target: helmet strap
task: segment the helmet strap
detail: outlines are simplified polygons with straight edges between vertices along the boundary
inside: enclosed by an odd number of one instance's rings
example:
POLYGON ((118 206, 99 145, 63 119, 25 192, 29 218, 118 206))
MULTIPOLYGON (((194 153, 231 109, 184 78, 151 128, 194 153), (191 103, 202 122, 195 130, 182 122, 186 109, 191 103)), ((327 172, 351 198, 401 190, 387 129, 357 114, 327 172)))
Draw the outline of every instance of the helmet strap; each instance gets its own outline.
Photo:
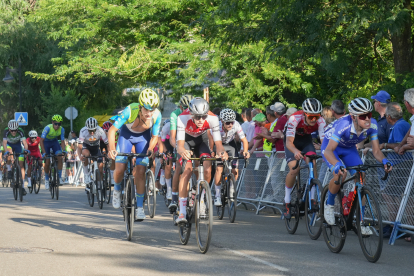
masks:
POLYGON ((146 123, 143 119, 142 121, 141 115, 142 111, 142 107, 140 105, 139 110, 139 112, 138 116, 139 120, 143 122, 146 127, 147 125, 146 123))

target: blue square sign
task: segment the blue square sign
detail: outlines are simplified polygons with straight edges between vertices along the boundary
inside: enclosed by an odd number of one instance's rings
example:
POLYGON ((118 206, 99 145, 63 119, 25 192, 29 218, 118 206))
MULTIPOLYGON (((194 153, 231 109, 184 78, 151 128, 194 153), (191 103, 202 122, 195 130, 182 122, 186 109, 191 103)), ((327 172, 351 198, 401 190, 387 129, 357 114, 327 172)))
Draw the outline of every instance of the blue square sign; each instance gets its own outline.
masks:
POLYGON ((21 126, 27 126, 28 124, 28 113, 26 112, 15 112, 15 119, 19 124, 21 126))

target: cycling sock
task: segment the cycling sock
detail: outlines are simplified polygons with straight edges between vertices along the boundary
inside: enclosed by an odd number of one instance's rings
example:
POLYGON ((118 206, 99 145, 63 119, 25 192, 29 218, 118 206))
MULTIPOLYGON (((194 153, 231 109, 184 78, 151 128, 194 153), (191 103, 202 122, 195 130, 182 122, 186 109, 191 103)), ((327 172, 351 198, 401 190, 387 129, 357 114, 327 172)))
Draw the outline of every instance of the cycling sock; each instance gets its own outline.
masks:
POLYGON ((221 185, 215 185, 216 198, 217 197, 221 196, 220 195, 221 189, 221 185))
POLYGON ((166 182, 165 181, 165 173, 164 169, 161 169, 160 182, 161 185, 164 186, 165 186, 166 182))
POLYGON ((62 178, 62 170, 58 170, 58 174, 59 178, 62 178))
POLYGON ((171 190, 172 188, 172 179, 171 178, 169 179, 164 179, 166 180, 167 190, 171 190))
POLYGON ((172 201, 174 202, 178 202, 178 194, 180 193, 176 192, 172 192, 172 201))
POLYGON ((121 182, 119 183, 114 183, 114 190, 116 191, 120 191, 121 189, 121 182))
POLYGON ((45 172, 45 180, 49 181, 49 174, 46 174, 45 172))
POLYGON ((84 175, 88 175, 89 174, 88 167, 88 166, 83 165, 83 169, 84 175))
POLYGON ((329 191, 328 190, 328 195, 327 204, 333 206, 335 203, 335 198, 337 194, 333 194, 329 191))
POLYGON ((179 199, 180 203, 179 201, 180 209, 180 214, 184 214, 184 216, 186 216, 186 212, 187 198, 180 197, 179 199))
POLYGON ((136 193, 136 199, 137 203, 136 201, 137 208, 141 207, 141 208, 143 207, 144 195, 145 194, 140 194, 136 193))
POLYGON ((28 183, 31 184, 31 177, 26 178, 28 179, 28 183))
POLYGON ((315 196, 315 194, 316 186, 314 186, 316 185, 312 186, 311 191, 311 200, 314 200, 315 196))
POLYGON ((290 188, 286 186, 285 187, 285 197, 284 199, 285 203, 290 203, 291 201, 291 194, 292 188, 290 188))

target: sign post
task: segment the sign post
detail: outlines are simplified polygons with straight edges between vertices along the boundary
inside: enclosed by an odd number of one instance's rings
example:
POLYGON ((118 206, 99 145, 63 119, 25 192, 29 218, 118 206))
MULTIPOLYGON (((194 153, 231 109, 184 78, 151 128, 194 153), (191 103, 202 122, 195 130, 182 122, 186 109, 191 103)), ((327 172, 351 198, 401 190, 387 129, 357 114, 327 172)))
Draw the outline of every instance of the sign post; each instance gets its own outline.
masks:
POLYGON ((68 107, 65 111, 65 117, 70 120, 70 122, 71 132, 73 129, 73 119, 74 119, 78 116, 78 112, 76 108, 72 106, 68 107))
POLYGON ((204 87, 203 94, 204 98, 208 103, 209 101, 209 89, 207 86, 205 89, 204 87))

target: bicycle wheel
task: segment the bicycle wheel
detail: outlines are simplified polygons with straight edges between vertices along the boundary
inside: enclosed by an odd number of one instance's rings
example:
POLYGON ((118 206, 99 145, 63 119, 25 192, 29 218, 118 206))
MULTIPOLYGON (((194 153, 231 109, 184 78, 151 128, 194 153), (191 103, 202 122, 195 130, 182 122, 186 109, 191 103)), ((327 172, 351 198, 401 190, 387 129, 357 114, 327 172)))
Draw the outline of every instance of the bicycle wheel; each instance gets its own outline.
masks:
POLYGON ((31 185, 34 185, 34 189, 36 195, 37 194, 39 193, 41 181, 42 173, 41 169, 38 167, 36 170, 36 183, 31 185))
POLYGON ((229 219, 230 223, 234 223, 236 217, 237 209, 237 197, 235 183, 233 174, 230 175, 230 180, 228 181, 227 192, 228 195, 227 199, 229 214, 229 219), (233 187, 233 195, 230 194, 231 188, 232 185, 233 187), (230 198, 231 196, 233 199, 232 201, 230 198))
POLYGON ((126 183, 124 193, 124 203, 125 207, 124 208, 124 218, 126 225, 126 231, 127 239, 129 242, 132 238, 133 232, 133 228, 135 217, 135 193, 134 180, 131 175, 126 181, 126 183))
POLYGON ((18 196, 18 187, 16 180, 17 177, 15 168, 13 166, 12 171, 12 177, 14 178, 10 179, 10 185, 12 186, 13 190, 13 195, 15 200, 17 200, 18 196))
POLYGON ((94 206, 94 194, 92 193, 93 189, 93 187, 91 187, 95 184, 93 182, 91 183, 89 183, 90 189, 89 187, 89 191, 85 192, 87 193, 88 202, 91 208, 92 207, 94 206))
POLYGON ((364 255, 369 262, 375 263, 380 257, 382 252, 383 240, 383 235, 382 218, 380 209, 377 198, 369 187, 365 186, 361 189, 361 199, 365 198, 365 208, 361 208, 364 210, 362 225, 361 222, 361 209, 358 202, 357 206, 356 215, 356 223, 358 234, 359 241, 364 255), (361 227, 363 227, 370 232, 363 235, 361 231, 361 227))
POLYGON ((292 200, 291 209, 291 218, 289 219, 284 218, 286 228, 289 234, 293 234, 296 232, 299 222, 300 215, 299 210, 299 206, 297 198, 297 185, 296 183, 293 187, 291 194, 291 198, 296 200, 292 200))
POLYGON ((107 168, 105 168, 104 186, 105 192, 105 200, 107 204, 109 204, 111 199, 111 179, 110 170, 107 168))
POLYGON ((55 178, 54 186, 55 192, 55 197, 57 201, 59 198, 59 193, 60 177, 58 176, 58 172, 57 167, 56 165, 55 168, 54 172, 55 178))
MULTIPOLYGON (((182 245, 186 245, 188 242, 190 237, 191 231, 191 227, 192 225, 190 221, 192 219, 187 216, 188 220, 188 222, 184 225, 180 224, 179 227, 179 231, 180 243, 181 241, 182 245)), ((188 211, 191 208, 187 208, 187 212, 188 213, 192 211, 188 211)), ((190 199, 188 198, 187 202, 189 202, 190 199)))
POLYGON ((55 168, 51 168, 50 173, 49 189, 51 196, 52 199, 54 199, 54 195, 55 189, 54 190, 55 181, 54 176, 55 178, 54 169, 55 168))
POLYGON ((156 208, 156 200, 155 183, 154 176, 151 170, 147 170, 146 175, 146 183, 145 188, 146 186, 147 202, 147 206, 149 214, 150 217, 153 218, 155 214, 156 208))
POLYGON ((208 183, 204 180, 199 182, 199 194, 197 195, 196 202, 195 219, 197 240, 198 246, 201 253, 205 254, 209 247, 211 239, 212 234, 213 218, 213 210, 212 208, 213 204, 210 187, 208 183))
POLYGON ((305 205, 305 214, 306 228, 309 235, 312 240, 317 240, 321 234, 322 230, 322 223, 323 219, 321 216, 320 211, 322 207, 321 202, 321 197, 322 185, 318 179, 312 179, 309 187, 307 188, 310 189, 306 192, 305 205), (311 198, 315 203, 315 206, 317 206, 317 209, 312 209, 312 206, 310 206, 310 202, 311 198))
MULTIPOLYGON (((28 188, 30 195, 33 191, 33 177, 31 177, 31 183, 32 184, 30 188, 29 186, 28 188)), ((31 176, 33 175, 33 167, 32 169, 31 176)))
POLYGON ((96 186, 96 195, 99 208, 102 209, 103 207, 104 199, 104 195, 103 186, 101 178, 100 172, 97 168, 97 170, 95 170, 95 176, 96 182, 95 180, 96 186))
POLYGON ((222 206, 216 206, 217 214, 219 220, 222 220, 224 216, 225 209, 225 205, 227 197, 227 182, 223 184, 222 185, 222 191, 220 191, 221 200, 222 204, 222 206))
POLYGON ((324 238, 325 242, 332 253, 339 253, 342 249, 345 243, 346 238, 347 234, 346 224, 341 213, 341 206, 342 192, 340 191, 337 195, 335 199, 335 218, 336 222, 335 225, 331 225, 327 224, 324 218, 324 203, 326 202, 329 188, 329 185, 326 185, 323 190, 321 196, 322 201, 321 210, 321 218, 323 218, 322 231, 324 238))
POLYGON ((17 190, 19 195, 18 198, 20 201, 21 203, 23 199, 23 182, 20 167, 21 166, 17 165, 15 167, 15 173, 16 177, 15 186, 17 186, 17 190))

